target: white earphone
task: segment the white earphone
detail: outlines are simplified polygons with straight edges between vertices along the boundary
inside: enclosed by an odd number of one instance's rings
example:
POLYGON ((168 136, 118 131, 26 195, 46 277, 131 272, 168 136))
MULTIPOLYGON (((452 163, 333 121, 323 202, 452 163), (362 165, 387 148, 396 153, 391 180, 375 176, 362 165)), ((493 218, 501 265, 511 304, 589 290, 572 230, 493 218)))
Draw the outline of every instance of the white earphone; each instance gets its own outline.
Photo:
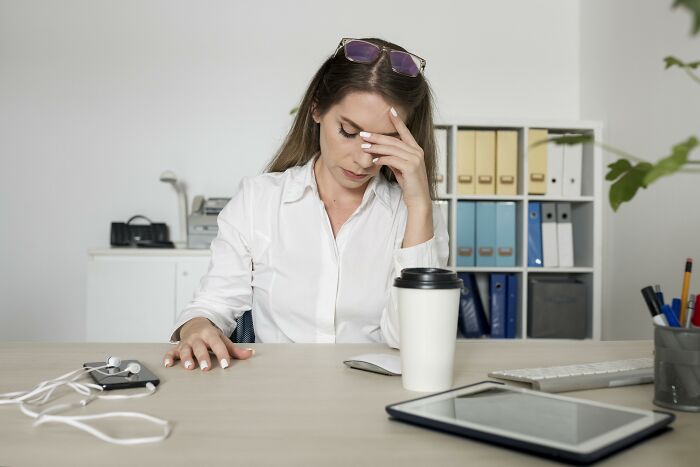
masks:
POLYGON ((119 367, 121 364, 121 360, 119 357, 115 356, 108 356, 106 359, 106 363, 108 367, 119 367))
MULTIPOLYGON (((122 373, 133 374, 137 374, 141 371, 141 366, 136 362, 129 362, 123 370, 115 372, 107 372, 100 370, 94 370, 97 372, 104 375, 111 375, 109 376, 117 375, 122 373)), ((105 360, 106 364, 106 368, 120 368, 122 362, 120 358, 115 356, 108 356, 105 360)))
POLYGON ((156 392, 156 386, 149 381, 146 385, 146 391, 141 393, 125 395, 121 394, 109 395, 92 394, 92 390, 103 391, 102 386, 92 383, 82 383, 76 381, 81 377, 93 371, 109 375, 114 375, 123 373, 132 374, 138 374, 141 370, 141 366, 135 362, 129 362, 124 370, 108 373, 101 370, 109 368, 119 368, 122 362, 119 357, 111 356, 106 359, 105 365, 94 367, 83 367, 51 380, 43 381, 30 390, 0 394, 0 405, 19 404, 23 413, 35 419, 34 427, 45 423, 64 423, 87 432, 98 438, 111 443, 125 445, 149 443, 161 441, 167 438, 172 430, 169 422, 146 414, 131 412, 112 412, 100 414, 76 416, 54 415, 54 413, 77 407, 84 407, 95 399, 120 399, 139 398, 149 396, 156 392), (111 417, 136 418, 146 420, 163 427, 163 434, 157 436, 137 438, 114 438, 87 424, 83 421, 107 418, 111 417), (31 410, 28 405, 42 405, 46 403, 54 391, 62 385, 67 385, 80 394, 86 396, 77 403, 67 404, 57 404, 38 412, 31 410))

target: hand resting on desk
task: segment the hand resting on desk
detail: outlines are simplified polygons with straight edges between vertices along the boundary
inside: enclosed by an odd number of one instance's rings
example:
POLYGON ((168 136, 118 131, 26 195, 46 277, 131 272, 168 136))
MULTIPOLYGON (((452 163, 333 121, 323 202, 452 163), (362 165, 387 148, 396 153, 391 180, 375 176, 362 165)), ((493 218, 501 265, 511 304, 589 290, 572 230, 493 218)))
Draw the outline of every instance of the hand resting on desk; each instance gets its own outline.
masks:
POLYGON ((180 329, 180 341, 176 347, 166 352, 163 362, 165 367, 172 367, 178 359, 183 361, 185 369, 191 370, 196 367, 196 361, 203 371, 207 371, 212 368, 211 358, 209 353, 210 349, 214 353, 222 368, 228 368, 231 357, 238 359, 248 359, 254 355, 254 349, 237 347, 222 331, 205 318, 199 317, 187 321, 180 329))

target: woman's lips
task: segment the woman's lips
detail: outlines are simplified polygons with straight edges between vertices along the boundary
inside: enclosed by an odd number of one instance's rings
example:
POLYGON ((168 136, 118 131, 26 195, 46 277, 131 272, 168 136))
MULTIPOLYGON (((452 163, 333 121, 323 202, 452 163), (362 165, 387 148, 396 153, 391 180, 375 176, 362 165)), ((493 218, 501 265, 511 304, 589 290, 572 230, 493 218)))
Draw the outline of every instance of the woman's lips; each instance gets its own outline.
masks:
POLYGON ((350 171, 343 169, 342 170, 345 176, 353 180, 360 180, 365 178, 369 174, 356 174, 350 171))

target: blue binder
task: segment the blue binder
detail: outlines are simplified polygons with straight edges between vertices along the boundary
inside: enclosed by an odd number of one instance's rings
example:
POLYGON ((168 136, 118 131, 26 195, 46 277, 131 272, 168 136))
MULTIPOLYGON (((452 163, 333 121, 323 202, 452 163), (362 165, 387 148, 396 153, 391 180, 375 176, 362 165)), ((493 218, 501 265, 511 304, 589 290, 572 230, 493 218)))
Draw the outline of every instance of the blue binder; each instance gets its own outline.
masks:
POLYGON ((528 207, 528 267, 543 267, 543 259, 541 221, 541 202, 529 202, 528 207))
POLYGON ((470 201, 459 201, 457 204, 457 223, 456 227, 457 245, 457 266, 465 267, 475 266, 475 203, 470 201))
POLYGON ((490 298, 491 338, 506 338, 506 290, 507 286, 506 279, 506 275, 502 273, 492 273, 490 276, 490 298))
POLYGON ((496 265, 503 267, 516 267, 516 206, 515 202, 498 202, 496 206, 496 265))
POLYGON ((506 281, 507 285, 506 298, 506 338, 515 338, 517 334, 518 310, 518 289, 519 279, 517 274, 508 274, 506 281))
POLYGON ((463 287, 461 291, 459 315, 458 316, 458 329, 461 337, 470 338, 476 338, 481 337, 489 333, 489 327, 485 312, 478 288, 477 284, 476 277, 473 273, 457 273, 463 282, 463 287))
POLYGON ((496 240, 496 202, 485 201, 476 203, 476 266, 483 267, 496 266, 496 256, 495 252, 496 240))

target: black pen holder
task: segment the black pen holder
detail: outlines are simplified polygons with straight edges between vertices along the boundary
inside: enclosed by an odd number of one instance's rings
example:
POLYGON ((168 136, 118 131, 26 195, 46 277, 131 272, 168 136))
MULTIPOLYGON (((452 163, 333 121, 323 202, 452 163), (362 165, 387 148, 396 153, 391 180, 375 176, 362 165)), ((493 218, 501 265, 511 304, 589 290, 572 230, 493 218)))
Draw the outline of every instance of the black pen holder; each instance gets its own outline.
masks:
POLYGON ((655 325, 654 335, 655 357, 655 389, 654 404, 669 409, 685 411, 700 412, 700 328, 685 328, 655 325))

